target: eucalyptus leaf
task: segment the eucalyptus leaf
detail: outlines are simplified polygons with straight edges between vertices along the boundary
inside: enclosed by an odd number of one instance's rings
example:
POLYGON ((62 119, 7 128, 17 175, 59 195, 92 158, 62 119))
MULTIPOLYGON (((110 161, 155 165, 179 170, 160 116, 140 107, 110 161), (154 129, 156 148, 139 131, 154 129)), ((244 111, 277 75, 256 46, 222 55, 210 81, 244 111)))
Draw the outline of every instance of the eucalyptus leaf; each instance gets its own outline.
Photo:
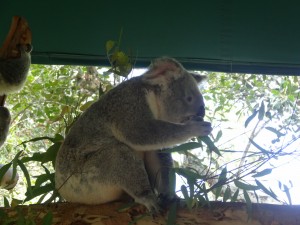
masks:
POLYGON ((264 128, 276 134, 278 138, 286 135, 286 132, 285 134, 283 133, 282 133, 276 129, 272 127, 268 127, 270 126, 264 128))
POLYGON ((257 110, 254 110, 252 114, 247 118, 244 125, 245 127, 246 128, 253 119, 254 119, 258 112, 257 110))
POLYGON ((261 104, 261 105, 258 111, 258 118, 259 120, 263 120, 265 113, 265 106, 263 100, 261 104))
POLYGON ((259 190, 259 187, 257 186, 252 185, 244 183, 238 180, 234 180, 234 182, 235 186, 243 190, 247 191, 252 190, 252 191, 257 190, 259 190))
POLYGON ((219 156, 221 156, 221 154, 219 150, 214 144, 212 140, 211 140, 209 136, 200 136, 199 139, 205 143, 210 151, 213 152, 214 152, 219 156))
POLYGON ((258 172, 251 177, 261 177, 269 174, 273 171, 272 170, 271 168, 268 168, 263 170, 259 172, 258 172))
POLYGON ((169 153, 178 152, 186 151, 194 149, 199 148, 201 147, 200 143, 196 142, 187 142, 189 143, 184 143, 175 147, 172 147, 174 148, 164 150, 163 152, 169 153))

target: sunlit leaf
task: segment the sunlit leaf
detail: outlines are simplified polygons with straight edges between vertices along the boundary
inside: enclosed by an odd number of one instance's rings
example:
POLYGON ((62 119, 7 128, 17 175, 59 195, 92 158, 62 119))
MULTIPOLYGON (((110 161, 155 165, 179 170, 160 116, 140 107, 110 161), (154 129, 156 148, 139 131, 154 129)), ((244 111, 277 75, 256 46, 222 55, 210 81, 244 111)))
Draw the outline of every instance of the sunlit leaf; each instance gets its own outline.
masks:
POLYGON ((32 189, 31 188, 31 182, 29 173, 26 167, 22 161, 20 160, 17 161, 18 165, 22 171, 25 177, 27 184, 27 192, 30 193, 31 193, 32 189))
POLYGON ((80 107, 81 112, 82 111, 86 111, 95 101, 89 101, 87 102, 83 105, 80 107))
POLYGON ((34 198, 43 194, 49 193, 49 192, 53 191, 53 185, 51 184, 46 184, 46 185, 39 187, 33 188, 31 193, 30 194, 27 190, 26 194, 25 192, 26 198, 24 201, 28 201, 34 198))

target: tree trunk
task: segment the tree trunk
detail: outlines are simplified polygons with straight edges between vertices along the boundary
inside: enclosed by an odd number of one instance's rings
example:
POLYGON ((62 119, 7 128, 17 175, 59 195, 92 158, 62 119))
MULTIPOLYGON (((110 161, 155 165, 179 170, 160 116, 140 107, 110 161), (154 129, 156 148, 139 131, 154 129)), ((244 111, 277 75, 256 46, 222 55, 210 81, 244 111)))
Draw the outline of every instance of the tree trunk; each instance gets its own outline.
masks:
POLYGON ((245 204, 241 203, 230 203, 212 202, 210 208, 206 207, 189 210, 183 206, 177 209, 176 217, 176 222, 172 221, 172 216, 168 216, 167 212, 154 218, 147 214, 146 209, 142 206, 137 206, 130 207, 124 203, 116 202, 102 205, 87 205, 68 203, 56 203, 35 205, 23 206, 19 206, 12 208, 0 208, 0 224, 37 224, 46 225, 50 224, 61 225, 126 225, 130 224, 145 225, 165 225, 169 219, 171 225, 247 225, 300 225, 300 206, 288 206, 264 204, 251 204, 251 211, 245 204))

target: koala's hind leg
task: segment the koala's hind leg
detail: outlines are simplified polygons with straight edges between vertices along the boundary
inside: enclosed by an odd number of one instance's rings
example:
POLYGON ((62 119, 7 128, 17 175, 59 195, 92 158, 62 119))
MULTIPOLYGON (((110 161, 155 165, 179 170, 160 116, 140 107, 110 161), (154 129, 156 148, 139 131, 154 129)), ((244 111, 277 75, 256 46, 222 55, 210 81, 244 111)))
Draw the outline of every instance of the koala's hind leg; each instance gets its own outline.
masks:
POLYGON ((157 151, 148 151, 150 152, 145 152, 144 159, 145 167, 148 174, 151 185, 156 192, 160 199, 160 205, 161 203, 163 207, 164 206, 175 197, 173 192, 176 190, 171 190, 170 181, 170 172, 172 172, 171 168, 173 167, 173 162, 172 157, 170 153, 164 153, 157 151))
POLYGON ((88 163, 88 167, 91 166, 100 171, 105 171, 99 175, 98 182, 103 183, 110 184, 119 187, 132 197, 136 202, 146 206, 150 212, 155 213, 161 210, 158 205, 158 201, 156 196, 153 191, 150 184, 147 172, 146 172, 143 159, 133 150, 126 145, 120 143, 116 144, 112 144, 110 150, 111 151, 100 151, 91 157, 92 163, 88 163))

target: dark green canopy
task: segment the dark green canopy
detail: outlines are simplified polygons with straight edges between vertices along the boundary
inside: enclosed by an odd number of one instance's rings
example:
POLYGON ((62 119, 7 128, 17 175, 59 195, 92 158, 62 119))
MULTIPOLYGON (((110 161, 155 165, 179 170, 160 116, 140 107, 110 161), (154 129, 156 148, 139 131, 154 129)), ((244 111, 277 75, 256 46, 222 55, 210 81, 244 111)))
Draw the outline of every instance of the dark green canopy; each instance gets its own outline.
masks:
POLYGON ((26 18, 32 30, 34 50, 32 54, 32 62, 40 64, 67 64, 90 65, 107 65, 105 46, 106 41, 111 39, 117 40, 122 29, 123 31, 121 48, 125 51, 130 51, 137 59, 137 66, 146 66, 152 58, 163 56, 171 56, 180 60, 187 67, 191 69, 256 73, 279 74, 300 74, 300 1, 287 0, 283 1, 260 0, 244 1, 240 0, 172 1, 163 0, 141 1, 130 1, 80 0, 76 1, 64 0, 1 0, 0 15, 0 42, 4 40, 9 28, 12 16, 19 15, 26 18))

